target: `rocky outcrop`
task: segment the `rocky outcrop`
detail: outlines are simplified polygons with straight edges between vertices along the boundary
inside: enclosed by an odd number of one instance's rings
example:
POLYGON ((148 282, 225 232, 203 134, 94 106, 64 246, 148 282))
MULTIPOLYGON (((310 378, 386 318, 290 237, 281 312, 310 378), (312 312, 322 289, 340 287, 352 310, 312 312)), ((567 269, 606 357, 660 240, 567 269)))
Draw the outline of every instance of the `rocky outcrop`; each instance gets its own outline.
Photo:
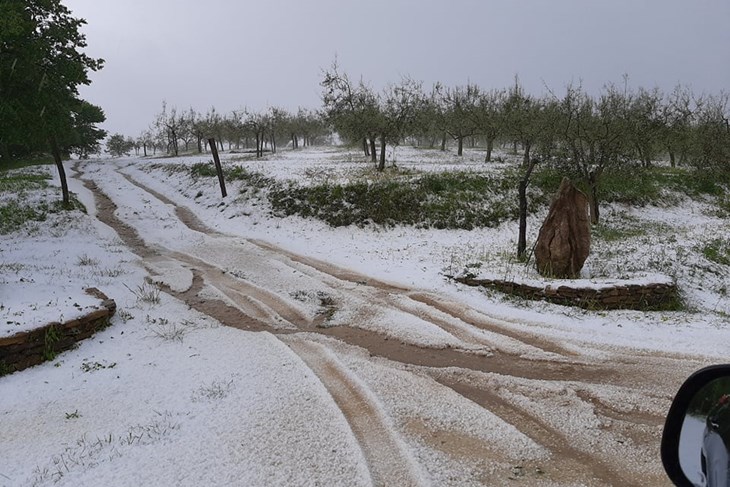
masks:
POLYGON ((551 205, 547 216, 540 230, 534 252, 538 272, 544 276, 558 278, 577 278, 590 251, 590 226, 588 198, 565 177, 559 188, 557 196, 551 205))
POLYGON ((101 308, 79 318, 61 323, 53 322, 33 330, 16 334, 8 337, 0 338, 0 376, 27 368, 55 358, 57 354, 73 347, 80 341, 90 337, 98 331, 107 327, 111 318, 116 310, 116 303, 96 288, 89 288, 85 292, 100 299, 101 303, 101 308))

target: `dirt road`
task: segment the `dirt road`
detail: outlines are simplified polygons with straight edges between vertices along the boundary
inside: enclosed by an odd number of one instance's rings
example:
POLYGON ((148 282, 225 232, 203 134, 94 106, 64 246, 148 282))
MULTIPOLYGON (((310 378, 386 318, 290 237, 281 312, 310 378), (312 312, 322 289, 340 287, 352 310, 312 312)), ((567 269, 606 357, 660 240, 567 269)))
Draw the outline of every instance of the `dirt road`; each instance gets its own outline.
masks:
POLYGON ((191 212, 125 174, 115 182, 145 195, 142 199, 155 200, 174 207, 176 218, 206 244, 172 249, 145 235, 117 214, 117 205, 97 184, 94 173, 82 173, 78 176, 95 195, 98 218, 116 231, 154 276, 162 266, 178 266, 192 272, 192 285, 184 289, 161 285, 168 293, 229 326, 251 331, 272 333, 290 347, 322 382, 349 423, 364 454, 376 485, 420 485, 429 477, 433 485, 670 485, 663 475, 658 450, 663 418, 673 392, 688 374, 706 364, 699 358, 603 348, 585 343, 567 343, 526 331, 517 324, 496 319, 450 297, 385 282, 257 240, 245 240, 211 231, 191 212), (388 322, 419 322, 454 340, 453 346, 433 346, 418 337, 389 331, 388 322), (470 415, 487 415, 495 426, 486 431, 470 415), (459 404, 449 414, 442 412, 444 400, 459 404), (287 274, 288 279, 270 279, 275 274, 287 274))

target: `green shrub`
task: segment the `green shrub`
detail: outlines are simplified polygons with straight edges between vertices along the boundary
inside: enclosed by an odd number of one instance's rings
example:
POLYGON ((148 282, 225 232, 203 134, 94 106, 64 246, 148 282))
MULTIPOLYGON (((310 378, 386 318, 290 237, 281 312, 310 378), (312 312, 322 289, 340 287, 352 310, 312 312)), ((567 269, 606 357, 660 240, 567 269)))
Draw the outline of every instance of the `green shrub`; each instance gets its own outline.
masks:
POLYGON ((471 173, 444 173, 426 175, 405 180, 386 179, 375 181, 361 181, 344 184, 326 184, 304 187, 291 183, 285 186, 273 187, 268 196, 275 213, 282 216, 293 215, 318 218, 335 227, 354 224, 362 226, 372 223, 387 226, 401 224, 444 229, 470 229, 478 227, 494 227, 506 220, 517 217, 516 183, 512 178, 503 176, 487 176, 471 173))
POLYGON ((211 162, 206 162, 204 163, 197 163, 192 165, 190 170, 192 178, 207 177, 213 177, 218 176, 214 164, 211 162))

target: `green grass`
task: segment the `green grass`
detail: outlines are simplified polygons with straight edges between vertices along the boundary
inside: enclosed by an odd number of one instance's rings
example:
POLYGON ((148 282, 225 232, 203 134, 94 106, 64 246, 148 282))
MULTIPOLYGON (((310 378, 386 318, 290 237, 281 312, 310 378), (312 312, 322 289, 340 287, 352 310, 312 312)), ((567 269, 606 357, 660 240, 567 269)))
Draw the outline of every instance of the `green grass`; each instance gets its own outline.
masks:
POLYGON ((48 180, 50 180, 51 176, 47 174, 29 173, 22 173, 10 175, 6 173, 0 173, 0 193, 20 193, 18 192, 48 188, 48 180))
POLYGON ((48 217, 48 215, 76 209, 85 212, 85 208, 74 195, 72 195, 70 205, 64 205, 60 199, 51 203, 42 202, 34 206, 31 206, 16 199, 11 199, 0 205, 0 235, 4 235, 12 233, 23 227, 26 223, 34 221, 39 222, 45 221, 48 217))
POLYGON ((51 202, 42 202, 31 204, 26 202, 25 194, 29 192, 45 190, 49 188, 50 175, 46 173, 39 173, 27 172, 12 174, 6 173, 0 174, 0 196, 3 196, 0 205, 0 235, 8 234, 16 231, 28 222, 36 222, 45 221, 49 214, 59 213, 63 211, 78 209, 85 212, 85 208, 72 193, 69 206, 62 203, 59 189, 58 200, 51 202))
MULTIPOLYGON (((503 173, 486 175, 470 172, 424 173, 391 169, 381 172, 367 170, 357 173, 349 183, 324 182, 303 186, 294 182, 282 183, 240 166, 224 167, 225 181, 241 181, 246 183, 241 192, 265 190, 275 216, 297 215, 306 218, 316 218, 334 227, 351 225, 364 226, 372 224, 384 226, 409 225, 424 228, 453 229, 469 229, 495 226, 518 217, 517 185, 522 175, 522 168, 507 169, 503 173)), ((682 193, 692 196, 707 195, 714 197, 721 212, 730 205, 723 185, 689 168, 647 168, 625 166, 605 171, 601 178, 598 194, 599 204, 620 203, 636 206, 678 204, 682 193)), ((528 214, 550 203, 564 175, 570 177, 578 187, 587 193, 588 189, 579 174, 565 165, 541 165, 536 168, 528 188, 528 214)), ((607 241, 613 241, 646 235, 641 227, 621 228, 604 226, 596 229, 597 236, 607 241)), ((212 162, 193 164, 189 170, 193 178, 216 177, 215 167, 212 162)))
MULTIPOLYGON (((611 169, 604 172, 599 180, 598 196, 601 203, 621 203, 639 206, 650 204, 662 205, 678 203, 677 196, 681 194, 695 198, 702 195, 717 197, 721 202, 727 193, 727 189, 721 180, 706 172, 698 172, 691 168, 671 168, 657 167, 647 168, 626 166, 611 169)), ((561 166, 538 167, 532 178, 532 184, 544 192, 555 193, 563 177, 569 177, 577 187, 587 194, 589 190, 581 175, 572 168, 561 166)))
POLYGON ((709 260, 716 263, 728 266, 730 266, 730 239, 724 238, 716 238, 706 243, 702 246, 701 251, 704 257, 709 260))
POLYGON ((9 170, 22 168, 30 166, 39 165, 50 165, 55 163, 51 155, 40 155, 38 156, 6 161, 0 162, 0 172, 9 170))
MULTIPOLYGON (((404 179, 383 179, 375 181, 359 181, 346 184, 323 184, 304 187, 293 183, 272 187, 268 197, 277 216, 296 215, 317 218, 335 227, 351 225, 365 226, 371 223, 386 226, 402 224, 426 228, 451 229, 471 229, 481 227, 494 227, 507 220, 517 218, 516 179, 511 175, 501 176, 459 172, 453 173, 428 174, 404 179)), ((541 202, 541 198, 533 198, 533 208, 541 202)))
POLYGON ((28 206, 24 206, 17 201, 12 200, 3 205, 0 205, 0 235, 8 234, 17 230, 30 221, 45 221, 48 213, 42 209, 38 209, 28 206))
MULTIPOLYGON (((254 171, 249 170, 244 167, 238 166, 226 167, 223 169, 225 181, 243 181, 248 185, 260 189, 272 185, 274 180, 254 171)), ((190 168, 190 173, 193 178, 210 177, 217 177, 216 169, 213 161, 193 164, 190 168)))
POLYGON ((15 370, 14 366, 8 365, 5 361, 1 360, 0 361, 0 377, 13 373, 15 370))

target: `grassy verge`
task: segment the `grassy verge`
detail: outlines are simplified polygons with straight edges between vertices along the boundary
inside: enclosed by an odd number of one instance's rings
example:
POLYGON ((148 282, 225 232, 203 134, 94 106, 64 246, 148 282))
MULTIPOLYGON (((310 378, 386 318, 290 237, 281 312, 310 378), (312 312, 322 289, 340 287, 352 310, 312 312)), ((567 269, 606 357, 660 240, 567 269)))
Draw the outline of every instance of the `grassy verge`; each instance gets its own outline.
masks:
MULTIPOLYGON (((273 188, 269 193, 269 200, 277 216, 295 215, 318 218, 335 227, 351 225, 365 226, 371 223, 386 226, 401 224, 425 228, 452 229, 471 229, 481 227, 494 227, 503 222, 517 217, 518 207, 516 191, 517 184, 513 175, 484 175, 463 172, 416 175, 407 179, 367 181, 358 181, 345 184, 324 184, 303 187, 293 183, 273 188)), ((544 201, 540 194, 532 199, 533 209, 544 201)))
MULTIPOLYGON (((678 203, 681 194, 694 199, 703 196, 716 197, 720 205, 728 191, 722 180, 709 173, 696 171, 691 168, 672 168, 656 167, 648 168, 625 166, 606 170, 601 176, 598 190, 600 203, 621 203, 639 206, 651 204, 662 205, 678 203)), ((533 177, 533 184, 543 192, 554 193, 557 189, 563 176, 569 177, 580 189, 588 194, 588 188, 582 177, 571 168, 547 166, 538 169, 533 177)))
MULTIPOLYGON (((386 226, 403 224, 422 228, 467 229, 497 226, 503 222, 516 219, 518 215, 517 186, 522 175, 520 168, 508 169, 501 173, 483 174, 472 172, 419 173, 414 171, 401 171, 377 173, 371 170, 357 173, 349 183, 324 183, 301 185, 294 182, 283 183, 240 166, 230 165, 224 168, 226 181, 243 181, 243 192, 253 191, 250 195, 264 191, 276 217, 294 215, 321 220, 334 227, 352 225, 363 226, 371 224, 386 226)), ((602 176, 599 189, 600 204, 622 203, 636 206, 678 204, 683 196, 696 197, 703 195, 714 198, 720 210, 727 200, 725 187, 719 182, 689 169, 622 167, 606 171, 602 176)), ((528 212, 532 213, 547 205, 556 191, 563 176, 569 176, 583 192, 588 190, 580 177, 565 166, 542 166, 535 172, 528 190, 528 212)), ((216 173, 212 163, 198 163, 188 168, 193 179, 215 177, 216 173)), ((617 240, 625 237, 624 232, 617 233, 606 227, 597 229, 597 233, 608 240, 617 240)), ((637 228, 630 236, 642 235, 642 228, 637 228)))
POLYGON ((705 243, 701 248, 701 252, 706 259, 719 264, 730 266, 730 239, 726 238, 715 238, 705 243))
POLYGON ((84 207, 75 196, 71 194, 71 204, 67 206, 63 205, 59 192, 57 200, 51 201, 39 200, 28 198, 27 195, 31 192, 48 190, 50 175, 43 173, 24 172, 13 174, 6 173, 0 176, 0 235, 8 234, 18 230, 28 222, 37 221, 45 221, 48 215, 67 210, 78 209, 85 212, 84 207))
POLYGON ((49 155, 43 155, 39 156, 14 160, 2 161, 0 164, 0 174, 3 172, 14 169, 18 169, 30 166, 39 165, 49 165, 54 164, 53 158, 49 155))

